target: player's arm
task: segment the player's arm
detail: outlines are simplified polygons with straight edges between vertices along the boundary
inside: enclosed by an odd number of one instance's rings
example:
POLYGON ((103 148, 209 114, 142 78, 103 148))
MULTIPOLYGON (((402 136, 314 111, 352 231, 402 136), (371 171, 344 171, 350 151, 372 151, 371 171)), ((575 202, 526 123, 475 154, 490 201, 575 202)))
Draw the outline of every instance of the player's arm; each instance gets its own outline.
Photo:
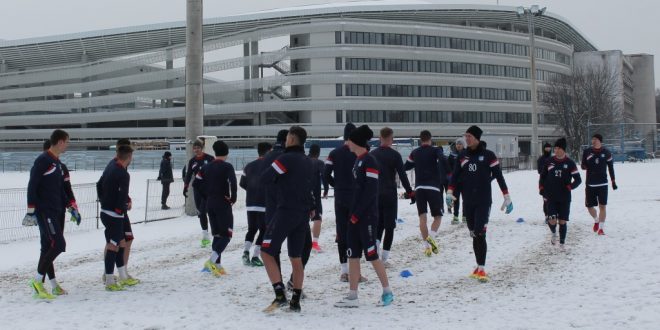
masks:
POLYGON ((570 184, 571 190, 577 189, 576 188, 581 184, 582 180, 581 177, 576 165, 574 164, 573 163, 571 169, 571 173, 572 183, 570 184))
POLYGON ((350 221, 356 223, 365 217, 367 209, 372 205, 378 193, 378 181, 379 171, 375 165, 374 163, 365 164, 363 169, 364 173, 360 175, 365 182, 361 185, 362 189, 355 194, 356 198, 350 221))
POLYGON ((613 157, 611 153, 612 152, 608 152, 608 156, 607 163, 608 170, 611 182, 612 182, 612 187, 615 191, 618 188, 615 181, 615 176, 613 164, 613 157))
POLYGON ((332 176, 334 169, 334 149, 329 155, 325 162, 324 170, 324 174, 323 176, 325 180, 330 186, 334 187, 335 185, 334 177, 332 176))
POLYGON ((404 165, 401 156, 397 154, 395 161, 395 164, 396 170, 402 185, 407 193, 408 193, 412 192, 412 188, 407 175, 404 169, 404 165))
POLYGON ((230 188, 230 194, 229 198, 232 205, 236 202, 237 198, 237 183, 235 170, 231 164, 228 164, 229 170, 228 177, 230 188))
POLYGON ((408 171, 414 168, 415 167, 414 158, 414 154, 415 153, 411 152, 404 165, 404 170, 407 171, 408 171))

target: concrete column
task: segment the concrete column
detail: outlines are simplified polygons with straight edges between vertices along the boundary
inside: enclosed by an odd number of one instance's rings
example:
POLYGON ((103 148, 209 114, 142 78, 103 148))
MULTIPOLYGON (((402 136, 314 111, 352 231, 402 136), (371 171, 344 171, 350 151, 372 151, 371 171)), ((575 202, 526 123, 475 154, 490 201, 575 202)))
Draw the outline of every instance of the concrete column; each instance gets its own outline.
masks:
MULTIPOLYGON (((172 49, 167 49, 166 52, 166 70, 172 70, 173 68, 173 53, 172 49)), ((170 108, 173 106, 173 100, 171 99, 167 99, 165 103, 165 107, 170 108)), ((166 82, 166 88, 169 89, 173 87, 173 80, 169 79, 166 82)))
MULTIPOLYGON (((81 56, 81 63, 87 63, 88 61, 88 56, 86 52, 84 50, 81 56)), ((88 97, 88 93, 86 92, 82 92, 81 94, 81 98, 86 98, 88 97)), ((89 77, 86 77, 82 78, 81 82, 85 83, 89 81, 89 77)), ((82 109, 81 107, 80 112, 88 112, 89 109, 83 108, 82 109)))
MULTIPOLYGON (((245 57, 259 54, 258 41, 250 41, 243 44, 243 52, 245 57)), ((260 76, 259 65, 249 65, 244 67, 244 80, 259 78, 260 76)), ((246 102, 251 102, 256 100, 258 95, 258 91, 250 86, 244 93, 244 98, 246 102)))
MULTIPOLYGON (((187 24, 186 33, 186 68, 185 72, 186 78, 185 84, 186 88, 186 104, 185 127, 186 151, 187 159, 192 158, 193 154, 192 149, 192 144, 197 137, 203 134, 204 129, 203 122, 204 115, 203 104, 203 0, 187 0, 186 11, 186 20, 187 24)), ((191 188, 187 199, 185 211, 187 215, 196 215, 197 211, 194 203, 193 196, 194 192, 191 188)))

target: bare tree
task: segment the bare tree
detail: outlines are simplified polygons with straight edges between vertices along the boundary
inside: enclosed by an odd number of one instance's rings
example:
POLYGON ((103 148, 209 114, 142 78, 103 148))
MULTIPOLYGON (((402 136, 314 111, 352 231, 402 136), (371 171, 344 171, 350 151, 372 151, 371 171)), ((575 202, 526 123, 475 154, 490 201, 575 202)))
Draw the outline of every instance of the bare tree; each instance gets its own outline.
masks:
MULTIPOLYGON (((579 158, 581 154, 581 145, 589 140, 587 129, 588 124, 607 124, 621 122, 623 118, 623 94, 620 80, 618 73, 602 65, 582 68, 575 68, 572 76, 560 75, 549 81, 541 90, 541 96, 540 100, 545 107, 544 112, 554 118, 559 130, 563 131, 568 143, 567 150, 574 158, 579 158)), ((609 133, 600 131, 604 135, 609 133)))

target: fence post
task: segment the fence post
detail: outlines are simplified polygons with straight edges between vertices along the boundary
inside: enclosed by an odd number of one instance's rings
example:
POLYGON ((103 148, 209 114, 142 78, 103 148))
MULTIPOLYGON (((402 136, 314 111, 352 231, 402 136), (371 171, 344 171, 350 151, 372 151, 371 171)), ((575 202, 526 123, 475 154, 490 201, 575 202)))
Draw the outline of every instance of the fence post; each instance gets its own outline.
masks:
POLYGON ((145 211, 144 222, 145 224, 148 223, 148 219, 147 217, 148 213, 149 201, 149 191, 150 181, 151 180, 147 179, 147 186, 145 200, 145 211))
POLYGON ((100 211, 100 207, 99 206, 100 202, 98 198, 96 201, 96 229, 99 229, 100 211))

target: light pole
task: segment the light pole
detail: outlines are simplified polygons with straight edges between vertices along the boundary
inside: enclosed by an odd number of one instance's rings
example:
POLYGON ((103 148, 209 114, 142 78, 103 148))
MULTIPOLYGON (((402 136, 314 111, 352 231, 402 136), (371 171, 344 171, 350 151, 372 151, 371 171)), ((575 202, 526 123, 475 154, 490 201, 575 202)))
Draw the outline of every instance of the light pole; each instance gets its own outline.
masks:
MULTIPOLYGON (((186 159, 190 159, 193 155, 192 144, 198 136, 203 135, 203 119, 204 115, 203 104, 203 42, 202 38, 203 26, 203 0, 187 0, 186 7, 186 32, 185 91, 186 100, 185 111, 185 119, 186 159)), ((197 213, 193 198, 194 190, 190 189, 191 193, 189 194, 186 203, 185 211, 187 215, 196 215, 197 213)))
POLYGON ((526 16, 528 20, 528 29, 530 41, 529 53, 530 57, 530 68, 531 90, 532 114, 532 133, 530 147, 530 155, 533 160, 540 155, 539 149, 538 128, 538 115, 537 92, 536 67, 535 58, 535 37, 534 16, 542 16, 546 9, 546 7, 541 8, 537 5, 532 5, 531 7, 527 8, 521 6, 517 7, 516 13, 518 17, 526 16))

